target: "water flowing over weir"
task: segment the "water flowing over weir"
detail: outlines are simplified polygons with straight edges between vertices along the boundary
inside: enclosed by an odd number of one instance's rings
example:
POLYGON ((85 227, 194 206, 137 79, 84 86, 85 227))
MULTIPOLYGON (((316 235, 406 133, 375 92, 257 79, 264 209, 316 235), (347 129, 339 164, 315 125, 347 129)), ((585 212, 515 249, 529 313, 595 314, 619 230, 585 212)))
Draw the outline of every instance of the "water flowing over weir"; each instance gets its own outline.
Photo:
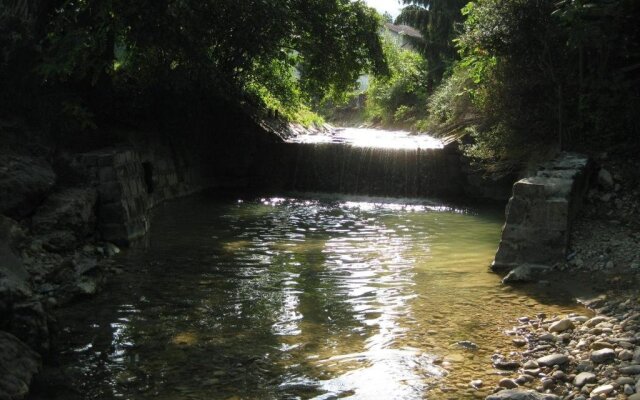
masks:
POLYGON ((270 144, 257 159, 253 185, 263 190, 275 191, 288 190, 403 197, 460 197, 464 192, 465 177, 462 172, 460 156, 455 150, 445 147, 438 141, 427 136, 411 136, 404 132, 390 132, 368 129, 354 129, 350 128, 338 131, 332 135, 311 135, 295 138, 293 142, 270 144))

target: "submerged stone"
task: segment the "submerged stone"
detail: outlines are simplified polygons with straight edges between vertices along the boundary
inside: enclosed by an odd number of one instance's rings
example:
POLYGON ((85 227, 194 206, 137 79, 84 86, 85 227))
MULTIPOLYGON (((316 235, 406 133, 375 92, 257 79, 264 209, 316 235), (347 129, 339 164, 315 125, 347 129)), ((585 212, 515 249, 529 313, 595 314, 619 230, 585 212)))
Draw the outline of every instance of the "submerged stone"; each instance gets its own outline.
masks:
POLYGON ((537 392, 532 390, 516 389, 509 390, 504 390, 494 394, 487 396, 485 400, 560 400, 560 397, 552 394, 546 394, 537 392))

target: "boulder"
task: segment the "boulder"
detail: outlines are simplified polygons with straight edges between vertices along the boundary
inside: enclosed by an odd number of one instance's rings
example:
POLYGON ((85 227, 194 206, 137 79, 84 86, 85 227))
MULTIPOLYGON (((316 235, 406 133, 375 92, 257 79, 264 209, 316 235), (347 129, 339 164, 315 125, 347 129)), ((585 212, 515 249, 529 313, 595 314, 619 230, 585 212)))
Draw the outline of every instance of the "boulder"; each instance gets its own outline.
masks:
POLYGON ((36 213, 32 219, 32 227, 35 233, 47 233, 55 231, 68 231, 73 233, 76 237, 80 239, 94 231, 95 221, 95 208, 97 197, 97 193, 95 189, 91 188, 67 188, 50 195, 36 213))
POLYGON ((0 330, 0 399, 7 400, 16 400, 23 399, 27 396, 32 379, 35 374, 39 372, 41 365, 41 361, 40 356, 17 338, 9 333, 0 330))
POLYGON ((7 230, 8 223, 0 223, 0 317, 0 329, 11 333, 38 351, 47 352, 49 348, 49 340, 48 317, 40 302, 34 300, 31 286, 29 282, 29 276, 22 263, 9 246, 10 240, 10 234, 7 230))
POLYGON ((40 302, 35 300, 29 300, 13 304, 12 311, 9 320, 9 326, 7 330, 19 338, 35 350, 42 354, 47 354, 50 349, 49 317, 40 302))
POLYGON ((18 155, 5 155, 0 155, 0 213, 16 219, 21 219, 32 214, 35 209, 39 206, 56 182, 56 176, 51 166, 44 159, 18 155))

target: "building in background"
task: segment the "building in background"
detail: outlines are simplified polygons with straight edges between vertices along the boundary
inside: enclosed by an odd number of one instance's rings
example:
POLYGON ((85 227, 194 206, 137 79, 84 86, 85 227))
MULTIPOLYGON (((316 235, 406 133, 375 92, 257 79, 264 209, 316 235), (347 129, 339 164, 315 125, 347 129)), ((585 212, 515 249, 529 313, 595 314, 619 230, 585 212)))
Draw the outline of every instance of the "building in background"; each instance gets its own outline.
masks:
POLYGON ((391 23, 384 23, 382 34, 391 40, 396 45, 401 48, 416 51, 416 43, 423 41, 423 37, 419 31, 407 25, 395 25, 391 23))

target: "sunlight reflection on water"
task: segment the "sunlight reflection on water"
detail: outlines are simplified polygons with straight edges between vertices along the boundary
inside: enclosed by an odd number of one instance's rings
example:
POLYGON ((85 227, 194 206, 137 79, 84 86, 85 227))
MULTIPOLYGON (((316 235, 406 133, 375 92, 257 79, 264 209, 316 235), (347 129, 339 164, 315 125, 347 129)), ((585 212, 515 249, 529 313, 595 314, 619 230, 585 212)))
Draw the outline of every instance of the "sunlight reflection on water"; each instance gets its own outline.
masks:
MULTIPOLYGON (((342 196, 320 198, 282 197, 214 202, 198 197, 178 201, 159 208, 154 217, 149 247, 126 250, 119 259, 129 272, 116 286, 79 307, 87 307, 78 317, 72 333, 67 372, 83 385, 87 399, 160 399, 164 400, 226 398, 256 399, 297 398, 410 399, 479 396, 467 383, 472 379, 483 378, 489 390, 498 377, 485 373, 490 355, 505 342, 500 329, 542 302, 502 287, 498 276, 486 272, 499 238, 502 212, 486 213, 423 201, 342 196), (458 340, 474 341, 480 348, 472 353, 454 346, 458 340), (439 391, 444 381, 456 386, 439 391)), ((571 308, 555 307, 549 313, 571 308)))

